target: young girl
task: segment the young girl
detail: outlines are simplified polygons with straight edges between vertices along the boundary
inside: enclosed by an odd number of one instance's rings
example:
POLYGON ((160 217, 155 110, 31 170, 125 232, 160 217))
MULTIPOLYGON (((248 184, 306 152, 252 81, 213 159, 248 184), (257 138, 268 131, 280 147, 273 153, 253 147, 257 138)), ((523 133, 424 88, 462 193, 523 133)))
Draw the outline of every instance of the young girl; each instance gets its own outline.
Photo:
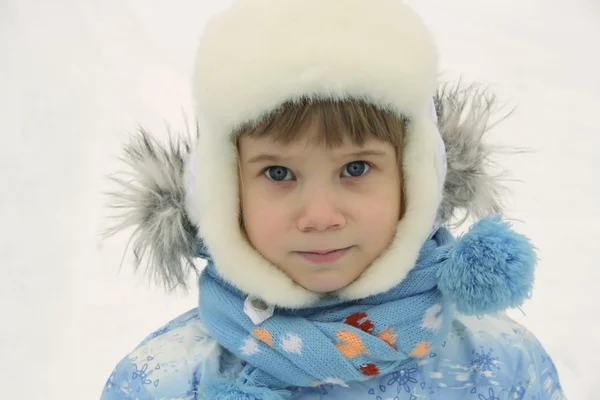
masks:
POLYGON ((448 90, 439 87, 436 48, 420 19, 400 0, 239 0, 233 8, 212 18, 200 42, 193 86, 198 122, 198 142, 163 147, 144 133, 126 151, 136 176, 133 182, 123 181, 117 205, 129 209, 116 231, 135 225, 136 255, 148 254, 157 275, 170 287, 184 285, 198 258, 206 261, 199 278, 200 305, 150 335, 116 366, 102 393, 102 400, 149 399, 273 400, 284 399, 446 399, 564 399, 555 367, 535 337, 504 314, 505 309, 519 306, 531 292, 536 256, 528 239, 512 230, 499 216, 498 183, 485 171, 490 149, 482 142, 493 101, 473 88, 448 90), (447 228, 469 216, 481 219, 457 240, 447 228))

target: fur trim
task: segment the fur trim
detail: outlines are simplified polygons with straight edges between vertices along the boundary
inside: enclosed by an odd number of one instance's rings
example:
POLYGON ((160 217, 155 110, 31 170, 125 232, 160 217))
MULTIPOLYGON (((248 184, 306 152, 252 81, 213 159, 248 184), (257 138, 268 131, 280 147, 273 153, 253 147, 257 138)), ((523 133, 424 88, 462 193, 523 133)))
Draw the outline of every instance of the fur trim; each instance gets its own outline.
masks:
POLYGON ((138 268, 147 257, 147 267, 158 281, 164 284, 169 290, 179 286, 186 288, 190 271, 197 271, 194 262, 198 249, 197 229, 191 222, 185 210, 185 185, 183 181, 183 172, 190 149, 191 137, 176 139, 171 138, 167 145, 163 145, 149 135, 142 127, 125 148, 122 160, 131 169, 111 178, 119 187, 109 194, 110 200, 109 207, 120 210, 120 214, 113 217, 117 222, 103 233, 106 238, 128 228, 135 228, 131 237, 135 259, 133 267, 138 268))
MULTIPOLYGON (((188 167, 196 176, 190 191, 188 209, 196 211, 201 218, 198 222, 199 234, 207 245, 219 273, 224 279, 244 292, 264 299, 267 303, 287 308, 301 308, 316 304, 321 296, 297 284, 277 267, 269 262, 253 248, 241 231, 239 225, 239 194, 237 152, 235 144, 216 135, 201 135, 194 158, 188 167)), ((399 224, 396 236, 388 251, 375 261, 359 279, 342 290, 339 295, 348 299, 358 299, 388 290, 402 280, 414 265, 422 245, 430 233, 433 226, 441 194, 438 189, 436 161, 431 150, 437 148, 437 128, 426 118, 408 123, 404 162, 404 178, 407 206, 404 218, 399 224)))
POLYGON ((342 3, 330 0, 241 0, 235 7, 213 19, 208 25, 199 47, 194 76, 194 90, 201 133, 189 172, 196 175, 189 190, 188 209, 206 244, 221 276, 244 292, 263 298, 267 303, 288 308, 302 308, 318 302, 320 296, 298 285, 254 250, 240 230, 237 151, 230 134, 239 126, 259 121, 287 100, 302 97, 317 99, 361 99, 396 112, 400 116, 409 120, 404 171, 408 207, 390 251, 377 260, 356 282, 343 289, 340 295, 350 299, 365 297, 387 290, 397 284, 413 266, 422 244, 430 234, 439 204, 443 177, 436 127, 430 121, 430 105, 437 86, 437 51, 430 34, 418 16, 402 2, 395 0, 346 0, 342 3), (317 34, 310 30, 319 26, 317 34))
POLYGON ((437 87, 437 69, 438 55, 433 39, 417 14, 400 0, 239 0, 233 8, 218 15, 209 21, 200 42, 194 71, 193 90, 198 113, 207 134, 228 136, 239 126, 257 121, 286 101, 300 96, 333 99, 359 98, 384 107, 391 107, 400 114, 414 116, 426 113, 437 87))

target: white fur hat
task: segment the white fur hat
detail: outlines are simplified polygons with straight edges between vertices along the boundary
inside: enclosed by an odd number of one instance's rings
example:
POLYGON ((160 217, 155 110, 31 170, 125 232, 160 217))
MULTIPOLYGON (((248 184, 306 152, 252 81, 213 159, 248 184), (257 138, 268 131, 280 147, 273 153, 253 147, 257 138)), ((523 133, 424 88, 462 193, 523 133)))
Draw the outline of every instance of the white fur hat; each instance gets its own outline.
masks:
POLYGON ((321 296, 303 288, 266 260, 248 243, 239 226, 238 157, 236 145, 231 139, 232 132, 242 125, 257 121, 287 101, 300 98, 325 99, 360 99, 394 111, 407 120, 403 167, 406 212, 389 247, 355 282, 336 293, 344 299, 358 299, 387 291, 402 281, 416 262, 421 246, 431 233, 442 197, 442 189, 446 173, 444 148, 431 109, 432 99, 437 89, 437 52, 431 36, 419 17, 402 0, 239 0, 233 8, 217 15, 210 20, 200 42, 194 74, 193 86, 200 136, 186 166, 188 177, 186 209, 222 277, 244 292, 281 307, 296 308, 312 306, 321 296))

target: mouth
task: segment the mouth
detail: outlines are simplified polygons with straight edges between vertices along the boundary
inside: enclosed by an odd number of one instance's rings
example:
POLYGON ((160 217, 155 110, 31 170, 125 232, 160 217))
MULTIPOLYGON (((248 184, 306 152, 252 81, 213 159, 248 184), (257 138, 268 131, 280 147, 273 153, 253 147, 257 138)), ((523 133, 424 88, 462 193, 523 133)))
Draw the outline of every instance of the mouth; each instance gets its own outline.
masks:
POLYGON ((322 250, 300 251, 297 252, 300 256, 308 261, 316 264, 333 263, 338 261, 346 255, 352 247, 352 246, 344 248, 338 249, 322 250))

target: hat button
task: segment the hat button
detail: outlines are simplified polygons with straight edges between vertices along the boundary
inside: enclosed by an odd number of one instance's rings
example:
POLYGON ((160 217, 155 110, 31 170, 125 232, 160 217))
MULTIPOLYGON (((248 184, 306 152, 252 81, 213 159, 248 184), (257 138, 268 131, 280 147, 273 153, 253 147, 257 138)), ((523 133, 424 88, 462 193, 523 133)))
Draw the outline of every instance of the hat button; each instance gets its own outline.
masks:
POLYGON ((267 310, 268 308, 268 304, 267 306, 266 302, 261 299, 257 298, 253 298, 255 299, 252 299, 251 304, 253 309, 259 312, 263 312, 267 310))

